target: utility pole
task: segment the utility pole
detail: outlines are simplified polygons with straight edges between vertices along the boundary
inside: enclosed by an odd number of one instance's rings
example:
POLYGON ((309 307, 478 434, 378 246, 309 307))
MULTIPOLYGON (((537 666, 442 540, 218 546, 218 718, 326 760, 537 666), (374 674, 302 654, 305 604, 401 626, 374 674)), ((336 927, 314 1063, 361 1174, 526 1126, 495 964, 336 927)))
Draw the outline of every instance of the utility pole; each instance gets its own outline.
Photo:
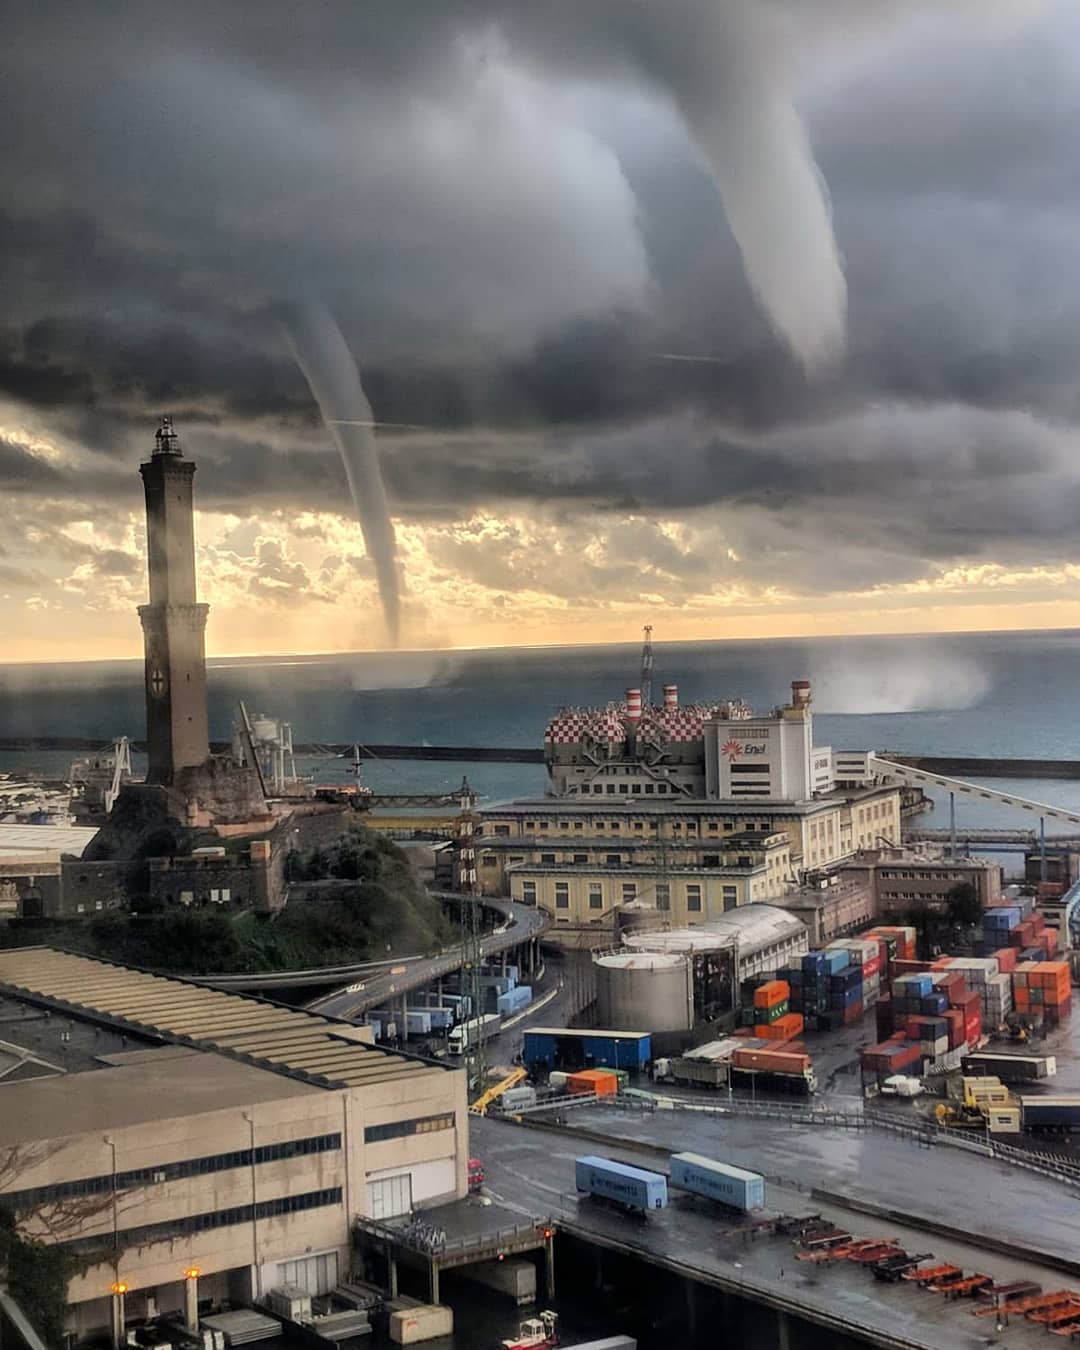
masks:
MULTIPOLYGON (((466 1017, 467 1024, 483 1015, 481 1007, 483 991, 480 974, 482 959, 481 907, 479 903, 475 845, 477 821, 475 811, 476 799, 467 779, 463 778, 459 797, 460 811, 457 830, 458 858, 458 888, 462 895, 463 956, 463 992, 468 996, 470 1007, 466 1017)), ((482 1088, 486 1073, 484 1042, 477 1031, 475 1040, 470 1036, 465 1047, 465 1062, 469 1089, 482 1088)))

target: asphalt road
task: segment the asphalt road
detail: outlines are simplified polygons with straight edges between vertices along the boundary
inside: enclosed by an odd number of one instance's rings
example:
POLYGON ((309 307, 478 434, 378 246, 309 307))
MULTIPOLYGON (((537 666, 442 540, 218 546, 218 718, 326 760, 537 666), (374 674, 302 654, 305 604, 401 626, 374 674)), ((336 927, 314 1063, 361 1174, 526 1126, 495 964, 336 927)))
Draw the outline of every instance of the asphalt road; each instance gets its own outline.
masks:
MULTIPOLYGON (((759 1302, 780 1304, 826 1324, 840 1318, 871 1344, 904 1345, 925 1350, 971 1350, 1000 1342, 992 1318, 974 1319, 968 1301, 951 1302, 906 1283, 885 1286, 848 1262, 820 1269, 797 1262, 791 1240, 778 1237, 745 1238, 745 1225, 700 1202, 676 1194, 670 1207, 644 1221, 626 1217, 573 1190, 573 1157, 583 1152, 601 1152, 657 1170, 656 1155, 636 1151, 633 1141, 576 1145, 570 1136, 486 1120, 473 1120, 471 1150, 483 1159, 491 1198, 527 1214, 556 1219, 575 1232, 607 1245, 618 1245, 735 1290, 759 1302)), ((998 1175, 996 1168, 944 1150, 927 1152, 896 1144, 863 1153, 864 1140, 842 1136, 807 1151, 804 1140, 793 1155, 783 1147, 791 1135, 763 1140, 762 1123, 754 1122, 747 1136, 718 1138, 704 1129, 696 1134, 683 1117, 662 1120, 657 1116, 623 1120, 638 1138, 701 1151, 768 1172, 780 1161, 789 1175, 802 1151, 825 1158, 816 1167, 829 1189, 842 1191, 861 1176, 861 1188, 881 1202, 904 1208, 905 1198, 961 1227, 982 1227, 1027 1241, 1029 1250, 1050 1244, 1072 1253, 1077 1229, 1069 1217, 1076 1201, 1035 1178, 998 1175)), ((770 1182, 767 1197, 770 1210, 785 1213, 821 1213, 859 1235, 895 1237, 909 1250, 929 1253, 1000 1281, 1031 1279, 1049 1291, 1069 1285, 1069 1280, 1029 1259, 993 1255, 959 1241, 931 1236, 912 1223, 876 1220, 811 1197, 806 1189, 770 1182)), ((1045 1330, 1017 1319, 1004 1335, 1006 1344, 1018 1347, 1047 1346, 1045 1330)))

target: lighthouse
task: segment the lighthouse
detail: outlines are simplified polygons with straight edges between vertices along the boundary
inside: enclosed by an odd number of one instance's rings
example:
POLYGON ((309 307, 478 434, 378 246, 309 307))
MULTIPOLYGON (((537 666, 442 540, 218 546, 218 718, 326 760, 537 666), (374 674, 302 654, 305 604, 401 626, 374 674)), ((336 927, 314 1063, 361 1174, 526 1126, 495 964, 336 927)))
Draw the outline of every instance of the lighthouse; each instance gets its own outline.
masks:
POLYGON ((209 757, 205 639, 208 605, 197 602, 194 544, 193 495, 194 462, 184 457, 170 417, 162 417, 151 458, 139 466, 145 489, 150 603, 138 607, 144 635, 146 727, 148 758, 147 783, 173 785, 180 771, 205 764, 209 757))

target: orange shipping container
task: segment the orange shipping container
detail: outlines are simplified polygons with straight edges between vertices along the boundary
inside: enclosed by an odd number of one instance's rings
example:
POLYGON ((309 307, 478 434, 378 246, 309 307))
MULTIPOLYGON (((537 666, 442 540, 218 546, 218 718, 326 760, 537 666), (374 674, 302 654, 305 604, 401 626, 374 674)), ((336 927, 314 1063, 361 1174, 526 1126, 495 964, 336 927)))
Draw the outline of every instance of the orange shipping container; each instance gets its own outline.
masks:
POLYGON ((751 1051, 739 1049, 734 1053, 733 1065, 738 1068, 799 1074, 805 1073, 809 1069, 810 1061, 808 1056, 777 1050, 763 1050, 751 1051))
POLYGON ((754 1007, 760 1009, 768 1009, 788 1000, 790 996, 790 987, 787 981, 779 980, 774 980, 761 985, 754 993, 754 1007))
POLYGON ((566 1082, 567 1089, 570 1093, 585 1094, 600 1096, 616 1095, 618 1091, 618 1077, 608 1070, 594 1069, 582 1071, 568 1075, 566 1082))

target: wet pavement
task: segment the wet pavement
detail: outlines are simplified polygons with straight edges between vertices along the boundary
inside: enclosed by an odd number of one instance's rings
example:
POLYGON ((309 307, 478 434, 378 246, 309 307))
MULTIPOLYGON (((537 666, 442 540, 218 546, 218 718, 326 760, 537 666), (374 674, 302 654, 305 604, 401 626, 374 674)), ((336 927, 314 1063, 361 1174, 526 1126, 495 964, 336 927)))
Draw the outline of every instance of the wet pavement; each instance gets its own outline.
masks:
MULTIPOLYGON (((859 1235, 896 1237, 908 1250, 925 1251, 1001 1282, 1029 1278, 1047 1290, 1070 1286, 1069 1279, 1037 1263, 1039 1249, 1073 1256, 1079 1235, 1076 1197, 1034 1176, 945 1149, 924 1149, 897 1141, 743 1121, 689 1121, 682 1115, 629 1116, 595 1107, 574 1114, 571 1124, 612 1134, 606 1154, 657 1168, 656 1154, 635 1151, 634 1142, 703 1152, 786 1180, 769 1182, 768 1209, 785 1213, 822 1213, 859 1235), (991 1254, 957 1240, 928 1235, 915 1218, 905 1223, 873 1219, 810 1196, 811 1187, 896 1208, 968 1231, 984 1231, 1014 1242, 1031 1254, 1028 1260, 991 1254)), ((573 1187, 573 1157, 597 1149, 594 1140, 578 1146, 568 1135, 485 1120, 473 1122, 473 1147, 484 1159, 492 1199, 535 1215, 550 1216, 595 1241, 615 1244, 729 1287, 756 1301, 790 1306, 815 1320, 838 1320, 858 1330, 868 1341, 948 1350, 968 1350, 998 1341, 993 1318, 974 1319, 968 1301, 953 1303, 907 1284, 885 1285, 847 1262, 820 1269, 798 1263, 789 1238, 746 1238, 744 1224, 682 1197, 648 1220, 632 1219, 577 1194, 573 1187)), ((1049 1344, 1041 1327, 1017 1320, 1004 1334, 1017 1347, 1049 1344)))

